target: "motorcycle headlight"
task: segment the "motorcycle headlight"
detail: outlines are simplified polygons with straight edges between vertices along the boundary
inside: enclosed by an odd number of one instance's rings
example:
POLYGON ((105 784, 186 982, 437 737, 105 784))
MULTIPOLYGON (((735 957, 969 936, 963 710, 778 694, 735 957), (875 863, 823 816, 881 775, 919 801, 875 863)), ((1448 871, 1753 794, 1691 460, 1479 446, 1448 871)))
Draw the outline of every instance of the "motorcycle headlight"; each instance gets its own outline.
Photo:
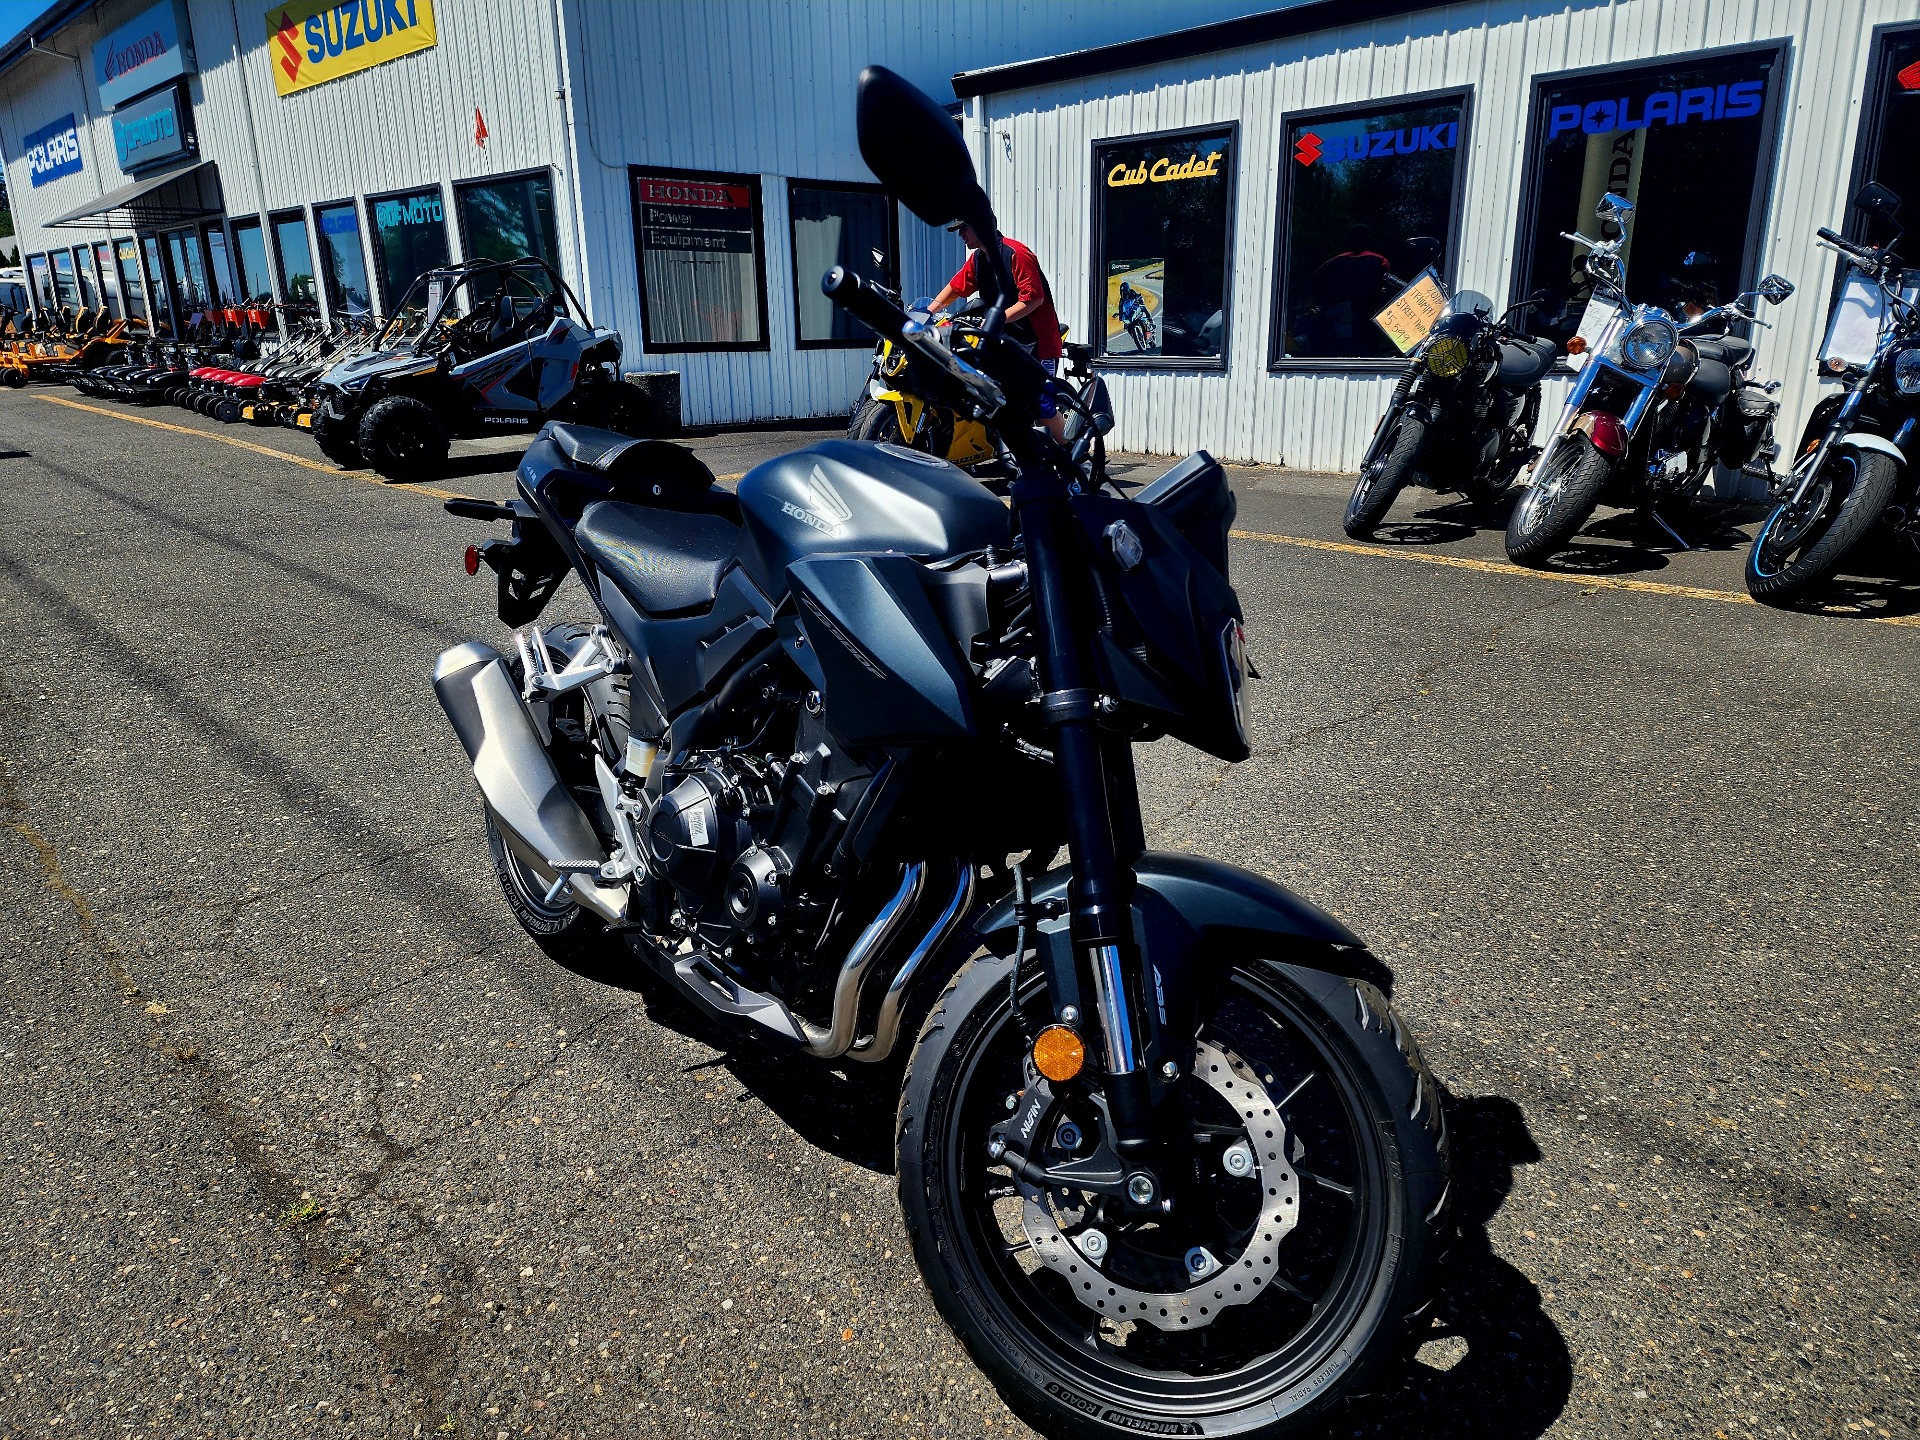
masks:
POLYGON ((1448 378, 1458 374, 1466 368, 1469 358, 1468 346, 1459 339, 1451 336, 1442 336, 1435 339, 1428 349, 1426 356, 1426 366, 1431 373, 1442 378, 1448 378))
POLYGON ((1620 340, 1620 358, 1626 367, 1637 370, 1655 370, 1663 368, 1676 350, 1678 339, 1677 330, 1671 322, 1660 316, 1647 316, 1636 321, 1626 329, 1620 340))
POLYGON ((1894 388, 1900 393, 1906 395, 1920 394, 1920 346, 1909 346, 1896 352, 1892 364, 1892 377, 1894 388))

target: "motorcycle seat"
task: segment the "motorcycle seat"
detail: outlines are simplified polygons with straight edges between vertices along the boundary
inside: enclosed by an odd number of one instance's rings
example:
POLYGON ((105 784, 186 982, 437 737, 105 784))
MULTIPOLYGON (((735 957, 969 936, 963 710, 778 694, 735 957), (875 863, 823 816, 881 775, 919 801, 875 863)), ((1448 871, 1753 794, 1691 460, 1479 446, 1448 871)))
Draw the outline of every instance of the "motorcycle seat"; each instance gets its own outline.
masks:
POLYGON ((1698 364, 1693 375, 1687 382, 1687 391, 1710 404, 1718 404, 1732 391, 1734 381, 1733 372, 1728 365, 1709 353, 1707 347, 1696 342, 1700 352, 1698 364))
POLYGON ((1538 382, 1548 373, 1558 352, 1554 343, 1549 340, 1501 340, 1498 381, 1501 386, 1511 389, 1526 389, 1538 382))
POLYGON ((699 612, 711 606, 725 572, 733 560, 742 531, 725 516, 669 510, 614 501, 599 501, 585 507, 573 537, 582 554, 644 613, 655 618, 699 612))
POLYGON ((1702 360, 1715 360, 1725 365, 1737 367, 1750 358, 1753 352, 1753 344, 1738 337, 1728 335, 1709 338, 1695 338, 1693 342, 1702 360))

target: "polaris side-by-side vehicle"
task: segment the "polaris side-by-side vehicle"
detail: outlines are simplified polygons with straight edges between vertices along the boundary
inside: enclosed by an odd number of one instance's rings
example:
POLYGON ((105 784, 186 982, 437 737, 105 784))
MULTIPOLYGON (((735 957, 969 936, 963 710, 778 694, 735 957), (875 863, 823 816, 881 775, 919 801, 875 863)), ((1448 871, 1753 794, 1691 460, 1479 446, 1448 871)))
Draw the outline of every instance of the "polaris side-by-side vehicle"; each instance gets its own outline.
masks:
POLYGON ((321 378, 311 427, 322 452, 342 466, 370 465, 388 479, 417 479, 441 466, 452 438, 536 429, 550 419, 572 420, 627 434, 636 433, 648 417, 640 392, 620 383, 621 342, 616 330, 593 328, 578 300, 550 264, 532 256, 509 261, 470 261, 430 270, 418 277, 369 350, 331 368, 321 378))

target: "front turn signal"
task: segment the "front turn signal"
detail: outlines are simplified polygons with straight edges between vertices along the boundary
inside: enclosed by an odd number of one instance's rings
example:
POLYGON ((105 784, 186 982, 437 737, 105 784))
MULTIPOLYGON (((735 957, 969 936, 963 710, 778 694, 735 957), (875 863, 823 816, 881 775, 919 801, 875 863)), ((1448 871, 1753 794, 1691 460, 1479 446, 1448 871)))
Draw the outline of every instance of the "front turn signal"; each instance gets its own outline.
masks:
POLYGON ((1587 343, 1584 337, 1576 335, 1567 340, 1565 350, 1568 355, 1575 355, 1583 353, 1587 348, 1587 343))
POLYGON ((1073 1029, 1057 1024, 1044 1028, 1036 1038, 1033 1047, 1033 1057, 1036 1069, 1049 1081, 1057 1084, 1072 1080, 1083 1070, 1087 1058, 1084 1043, 1073 1029))
POLYGON ((465 550, 464 559, 465 572, 470 576, 476 576, 480 563, 480 553, 478 547, 470 544, 465 550))

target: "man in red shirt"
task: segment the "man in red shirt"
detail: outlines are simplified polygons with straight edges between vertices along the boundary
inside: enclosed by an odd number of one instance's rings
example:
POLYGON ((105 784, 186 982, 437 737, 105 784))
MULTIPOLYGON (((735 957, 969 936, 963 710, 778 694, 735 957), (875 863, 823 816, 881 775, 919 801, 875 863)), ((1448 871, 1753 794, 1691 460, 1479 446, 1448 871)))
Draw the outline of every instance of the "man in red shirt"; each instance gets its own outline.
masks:
MULTIPOLYGON (((1020 241, 1002 237, 1003 251, 1015 283, 1017 298, 1005 308, 1006 335, 1032 352, 1050 374, 1055 374, 1063 350, 1059 323, 1045 275, 1032 251, 1020 241)), ((982 241, 970 226, 961 223, 954 226, 970 252, 961 269, 931 302, 931 310, 937 314, 956 296, 971 296, 980 288, 975 266, 982 241)), ((1064 412, 1048 420, 1048 429, 1058 438, 1064 438, 1064 412)))

